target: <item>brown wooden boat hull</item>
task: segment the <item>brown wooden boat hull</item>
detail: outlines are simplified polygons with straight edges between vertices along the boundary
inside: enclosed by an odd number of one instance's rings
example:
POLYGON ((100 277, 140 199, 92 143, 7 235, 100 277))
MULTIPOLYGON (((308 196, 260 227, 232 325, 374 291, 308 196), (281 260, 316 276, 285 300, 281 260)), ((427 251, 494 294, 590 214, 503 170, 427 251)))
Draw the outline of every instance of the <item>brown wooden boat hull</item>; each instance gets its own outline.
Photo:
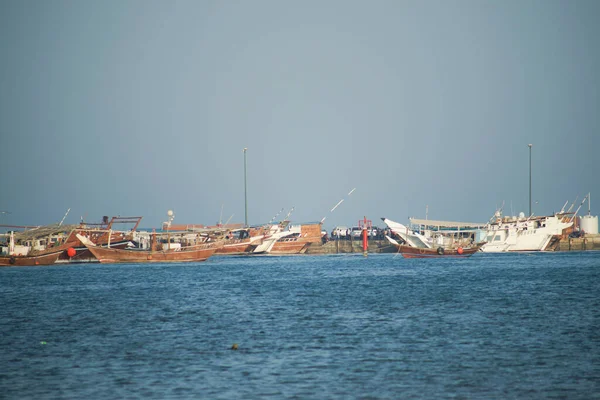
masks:
POLYGON ((273 247, 269 253, 272 254, 300 254, 304 253, 310 244, 310 242, 300 241, 287 241, 283 240, 275 243, 273 247))
POLYGON ((309 224, 302 224, 299 236, 297 237, 284 237, 276 242, 270 252, 270 254, 304 254, 312 243, 321 243, 321 223, 311 223, 309 224))
MULTIPOLYGON (((69 257, 67 252, 68 248, 61 254, 59 258, 59 262, 65 262, 65 261, 74 263, 91 262, 98 262, 98 261, 89 249, 88 250, 80 241, 77 246, 71 246, 76 252, 73 257, 69 257)), ((111 241, 110 247, 117 249, 125 249, 130 242, 129 240, 124 240, 115 243, 111 241)), ((98 244, 102 247, 107 247, 109 244, 98 244)))
POLYGON ((440 253, 437 248, 419 248, 403 245, 395 245, 404 258, 442 258, 446 257, 461 258, 470 257, 478 251, 482 245, 478 245, 474 247, 466 248, 462 248, 462 253, 457 249, 444 249, 444 251, 440 253))
POLYGON ((257 246, 257 241, 251 244, 250 239, 242 239, 235 243, 227 243, 232 241, 226 241, 224 245, 215 252, 217 254, 227 254, 231 255, 236 254, 244 254, 251 253, 257 246))
POLYGON ((179 262, 197 262, 204 261, 214 254, 215 252, 222 244, 212 243, 176 250, 153 251, 147 250, 119 249, 91 246, 87 247, 100 263, 156 263, 179 262))
MULTIPOLYGON (((82 234, 87 234, 96 245, 107 246, 109 239, 108 235, 101 232, 96 232, 92 230, 78 229, 72 231, 63 243, 57 246, 47 248, 43 250, 36 251, 31 253, 32 256, 42 256, 48 254, 53 254, 58 251, 60 252, 58 259, 58 263, 74 262, 72 263, 97 261, 93 255, 76 236, 77 233, 82 234), (68 251, 69 247, 75 250, 75 255, 69 258, 68 251)), ((122 249, 126 248, 132 238, 131 232, 113 232, 110 239, 111 247, 122 249)))
POLYGON ((57 250, 56 252, 33 256, 0 256, 0 266, 30 266, 51 265, 55 263, 63 250, 57 250))

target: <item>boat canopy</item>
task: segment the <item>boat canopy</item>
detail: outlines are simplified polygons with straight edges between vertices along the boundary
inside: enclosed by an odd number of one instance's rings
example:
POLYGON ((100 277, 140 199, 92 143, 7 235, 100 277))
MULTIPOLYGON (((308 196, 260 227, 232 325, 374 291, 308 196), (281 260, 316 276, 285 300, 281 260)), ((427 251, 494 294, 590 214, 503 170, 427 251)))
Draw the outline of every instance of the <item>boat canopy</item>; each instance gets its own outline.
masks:
POLYGON ((466 229, 477 229, 485 227, 488 224, 484 223, 458 222, 448 221, 433 220, 425 219, 409 218, 411 225, 418 225, 425 226, 442 228, 459 229, 463 228, 466 229))

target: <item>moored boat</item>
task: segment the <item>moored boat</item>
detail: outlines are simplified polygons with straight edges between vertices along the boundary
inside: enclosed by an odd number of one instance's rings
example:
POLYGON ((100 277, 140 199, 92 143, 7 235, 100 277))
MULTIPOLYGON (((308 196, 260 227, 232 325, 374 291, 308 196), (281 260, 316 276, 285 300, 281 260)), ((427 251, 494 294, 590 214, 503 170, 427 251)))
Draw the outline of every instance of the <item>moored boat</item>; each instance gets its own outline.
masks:
POLYGON ((154 263, 177 262, 199 262, 204 261, 214 254, 217 249, 223 246, 223 241, 212 241, 200 243, 194 243, 182 246, 181 243, 172 243, 170 240, 166 243, 162 243, 162 247, 158 248, 154 234, 153 242, 149 250, 132 248, 120 249, 101 247, 96 245, 87 238, 77 233, 79 239, 90 251, 100 263, 154 263))
POLYGON ((224 244, 221 248, 217 249, 216 254, 223 255, 232 255, 251 254, 262 242, 265 236, 264 233, 264 229, 262 228, 245 228, 230 230, 225 236, 224 244))
POLYGON ((58 250, 53 252, 40 255, 36 255, 32 256, 28 255, 4 255, 0 256, 0 266, 32 266, 51 265, 55 263, 63 250, 58 250))
POLYGON ((65 243, 61 246, 66 250, 59 258, 58 262, 98 262, 93 255, 81 241, 76 237, 77 233, 87 236, 95 245, 112 248, 123 249, 131 245, 134 240, 137 229, 141 221, 142 217, 126 217, 114 216, 109 220, 105 215, 101 224, 84 224, 71 232, 65 243), (119 230, 114 228, 116 224, 124 224, 134 225, 128 230, 119 230))
POLYGON ((41 254, 34 254, 25 246, 15 244, 15 231, 10 231, 8 246, 2 248, 2 252, 0 255, 0 266, 26 266, 49 265, 54 264, 64 250, 62 249, 55 249, 52 251, 46 251, 41 254))
MULTIPOLYGON (((406 258, 426 258, 457 257, 459 258, 470 257, 481 249, 485 242, 474 242, 471 231, 463 229, 460 233, 456 230, 452 229, 448 230, 426 231, 422 234, 402 224, 390 220, 386 218, 382 218, 392 233, 398 240, 386 235, 386 239, 406 258)), ((447 222, 444 224, 440 221, 436 221, 437 225, 446 225, 450 227, 471 226, 475 224, 467 223, 447 222)))
POLYGON ((435 248, 423 247, 417 247, 399 243, 388 236, 385 237, 394 245, 404 258, 438 258, 445 257, 462 258, 471 256, 480 250, 484 243, 478 243, 471 246, 463 248, 463 247, 448 248, 440 247, 435 248))
POLYGON ((321 223, 309 223, 307 224, 291 225, 288 229, 290 234, 277 240, 270 251, 269 254, 301 254, 305 253, 309 246, 315 243, 321 244, 322 240, 321 233, 321 223))
POLYGON ((271 254, 301 254, 305 253, 310 243, 303 240, 297 236, 292 237, 284 237, 276 241, 269 252, 271 254))
POLYGON ((518 217, 503 216, 501 209, 496 212, 486 228, 485 233, 487 244, 482 247, 482 252, 495 252, 542 251, 550 249, 552 243, 559 241, 562 236, 566 236, 572 229, 574 217, 572 213, 560 213, 549 216, 532 216, 526 217, 522 212, 518 217))
POLYGON ((261 242, 253 251, 254 254, 266 254, 270 253, 277 242, 281 239, 293 234, 294 233, 287 230, 282 230, 282 227, 278 224, 272 224, 269 228, 265 228, 266 232, 261 242))
POLYGON ((79 240, 76 236, 77 233, 84 235, 96 245, 117 248, 124 248, 130 244, 142 217, 113 217, 110 221, 106 215, 101 223, 82 223, 75 225, 69 225, 55 224, 44 226, 29 227, 22 231, 11 231, 11 244, 0 248, 3 255, 23 255, 40 257, 49 254, 60 253, 56 262, 60 263, 79 262, 97 262, 94 256, 79 240), (133 229, 125 231, 113 230, 115 224, 133 224, 133 229))

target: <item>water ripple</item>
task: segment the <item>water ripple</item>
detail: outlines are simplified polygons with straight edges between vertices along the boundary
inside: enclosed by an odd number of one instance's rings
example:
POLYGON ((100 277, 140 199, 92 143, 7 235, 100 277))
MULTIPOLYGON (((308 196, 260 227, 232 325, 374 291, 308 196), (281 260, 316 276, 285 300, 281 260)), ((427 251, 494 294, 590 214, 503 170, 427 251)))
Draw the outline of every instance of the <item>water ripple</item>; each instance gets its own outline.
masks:
POLYGON ((407 260, 393 256, 213 257, 203 264, 93 265, 0 269, 0 366, 0 393, 7 399, 71 398, 196 398, 229 399, 295 398, 304 399, 341 398, 387 399, 396 398, 557 398, 582 399, 597 398, 600 391, 600 259, 593 253, 477 255, 465 260, 407 260), (230 350, 235 342, 239 350, 230 350))

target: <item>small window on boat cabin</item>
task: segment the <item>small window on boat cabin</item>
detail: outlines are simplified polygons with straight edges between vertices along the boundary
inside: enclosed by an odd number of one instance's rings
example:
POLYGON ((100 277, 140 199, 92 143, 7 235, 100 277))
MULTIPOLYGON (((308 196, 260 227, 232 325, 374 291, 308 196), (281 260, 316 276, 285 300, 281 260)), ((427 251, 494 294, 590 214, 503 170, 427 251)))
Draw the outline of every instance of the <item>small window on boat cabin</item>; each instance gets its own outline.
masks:
POLYGON ((500 241, 501 240, 500 235, 497 235, 494 237, 494 241, 500 241))

